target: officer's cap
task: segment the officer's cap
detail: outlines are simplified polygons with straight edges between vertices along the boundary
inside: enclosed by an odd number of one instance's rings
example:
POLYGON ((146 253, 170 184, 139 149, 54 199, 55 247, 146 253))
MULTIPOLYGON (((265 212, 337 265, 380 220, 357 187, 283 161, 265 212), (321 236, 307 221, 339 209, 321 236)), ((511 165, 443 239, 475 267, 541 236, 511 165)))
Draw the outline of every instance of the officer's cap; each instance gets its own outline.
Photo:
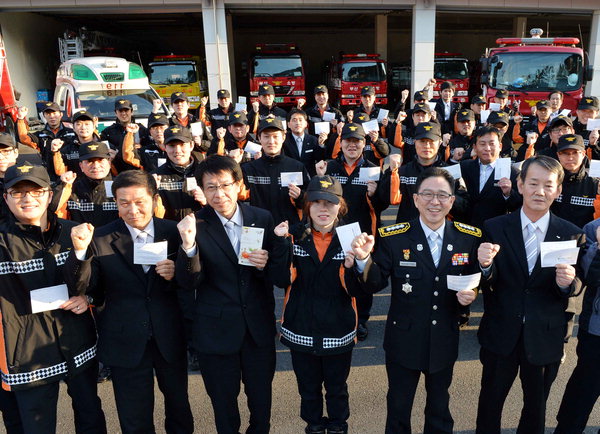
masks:
POLYGON ((261 134, 263 130, 270 129, 274 129, 279 130, 285 132, 285 130, 282 123, 280 119, 272 117, 268 117, 260 121, 258 127, 258 131, 257 129, 258 134, 261 134))
POLYGON ((321 84, 321 85, 316 86, 314 89, 314 94, 323 93, 328 93, 328 88, 324 85, 321 84))
POLYGON ((78 111, 72 115, 72 123, 74 123, 80 120, 89 120, 93 121, 94 119, 94 115, 88 111, 86 110, 82 110, 78 111))
POLYGON ((0 133, 0 147, 7 147, 16 148, 17 144, 14 138, 11 134, 5 133, 0 133))
POLYGON ((43 166, 30 163, 26 161, 19 164, 9 167, 5 173, 4 182, 4 188, 6 190, 20 182, 25 181, 30 181, 42 188, 46 188, 50 186, 50 179, 47 170, 43 166))
POLYGON ((187 95, 183 92, 173 92, 170 98, 170 102, 173 103, 177 102, 178 101, 188 101, 188 99, 187 95))
POLYGON ((412 110, 412 113, 420 112, 424 112, 430 114, 431 114, 431 109, 428 103, 418 103, 416 104, 415 104, 412 110))
POLYGON ((259 87, 258 94, 259 96, 270 95, 275 95, 275 92, 273 86, 268 84, 264 84, 266 85, 260 85, 259 87))
POLYGON ((91 159, 96 158, 103 158, 108 159, 110 158, 109 149, 106 143, 102 142, 91 142, 82 145, 79 151, 79 160, 82 161, 91 159))
POLYGON ((422 91, 417 91, 415 92, 413 100, 416 101, 425 101, 427 100, 427 96, 426 92, 422 91))
POLYGON ((359 112, 361 113, 355 113, 353 118, 353 122, 360 124, 367 122, 371 120, 369 115, 363 112, 359 112))
POLYGON ((557 149, 558 152, 569 149, 573 149, 577 150, 584 151, 585 149, 583 138, 581 135, 573 134, 565 134, 559 138, 557 149))
POLYGON ((229 116, 229 121, 230 125, 239 124, 248 125, 249 123, 247 117, 245 113, 240 111, 232 112, 229 116))
POLYGON ((549 128, 551 129, 559 125, 565 125, 571 127, 573 127, 573 122, 570 117, 562 115, 559 115, 553 119, 550 123, 549 128))
POLYGON ((343 128, 341 134, 341 139, 345 139, 354 138, 361 140, 365 140, 365 133, 363 128, 361 124, 355 123, 346 123, 343 128))
POLYGON ((337 179, 328 175, 323 176, 316 176, 311 179, 307 188, 307 201, 312 202, 320 200, 325 200, 334 204, 339 204, 341 196, 343 196, 343 192, 341 184, 337 179))
POLYGON ((148 119, 148 128, 150 128, 157 125, 169 125, 169 121, 165 114, 159 113, 155 113, 157 114, 151 114, 148 119))
POLYGON ((500 123, 507 125, 509 124, 508 114, 502 111, 498 112, 496 111, 492 111, 488 117, 487 122, 488 124, 493 125, 500 123))
POLYGON ((435 122, 421 122, 416 126, 415 131, 415 137, 414 135, 415 140, 424 139, 441 140, 441 133, 439 124, 435 122))
POLYGON ((180 141, 186 143, 193 142, 193 138, 190 129, 188 128, 177 125, 175 125, 166 129, 164 133, 164 141, 165 145, 173 141, 180 141))
POLYGON ((536 103, 536 108, 539 109, 545 108, 548 109, 550 108, 550 104, 548 100, 541 100, 536 103))
POLYGON ((475 95, 471 100, 471 104, 487 104, 487 102, 485 98, 481 95, 475 95))
POLYGON ((375 90, 373 86, 363 86, 361 89, 361 96, 374 95, 375 95, 375 90))
POLYGON ((126 99, 119 99, 115 101, 115 111, 117 111, 123 109, 128 109, 133 111, 133 107, 131 101, 126 99))
POLYGON ((221 89, 217 91, 217 97, 218 99, 227 98, 231 98, 231 95, 229 90, 225 89, 221 89))
POLYGON ((495 97, 500 98, 507 98, 509 97, 509 93, 508 90, 504 89, 498 89, 496 92, 495 97))
POLYGON ((585 110, 589 109, 594 110, 599 110, 600 105, 597 97, 585 97, 583 98, 582 98, 578 105, 577 109, 580 110, 585 110))
POLYGON ((43 108, 42 112, 44 113, 48 111, 55 112, 59 112, 61 111, 60 107, 56 102, 52 102, 48 101, 49 102, 45 102, 43 108))
POLYGON ((474 121, 475 121, 475 116, 473 111, 469 109, 462 109, 464 110, 460 110, 457 114, 457 122, 474 121))

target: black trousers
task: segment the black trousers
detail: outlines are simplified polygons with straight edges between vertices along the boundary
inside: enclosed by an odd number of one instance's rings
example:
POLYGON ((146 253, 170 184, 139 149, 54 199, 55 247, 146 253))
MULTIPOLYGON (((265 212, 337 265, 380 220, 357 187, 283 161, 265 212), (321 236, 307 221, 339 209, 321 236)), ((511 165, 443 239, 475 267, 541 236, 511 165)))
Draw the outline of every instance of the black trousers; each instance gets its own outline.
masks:
POLYGON ((367 323, 370 317, 370 312, 372 307, 373 301, 373 294, 362 294, 356 297, 357 309, 358 317, 358 321, 363 324, 367 323))
POLYGON ((352 349, 341 354, 321 356, 292 350, 291 353, 294 372, 297 378, 298 388, 301 398, 301 418, 310 425, 318 425, 322 423, 323 411, 323 397, 322 390, 324 385, 329 427, 346 427, 350 413, 348 388, 346 382, 350 372, 352 353, 352 349))
POLYGON ((250 413, 249 427, 246 432, 250 434, 265 434, 269 432, 270 426, 272 395, 272 383, 275 371, 275 342, 265 347, 258 347, 250 335, 246 334, 239 353, 224 355, 216 355, 197 352, 200 369, 207 392, 211 400, 214 412, 217 432, 221 434, 238 434, 241 423, 237 399, 240 392, 240 382, 243 382, 250 413))
POLYGON ((505 357, 481 348, 480 357, 483 367, 476 426, 476 434, 501 434, 501 416, 504 403, 518 372, 520 377, 523 393, 523 406, 516 434, 544 434, 545 428, 546 403, 551 386, 557 375, 560 362, 544 365, 533 365, 527 359, 522 336, 516 347, 511 354, 505 357))
POLYGON ((1 410, 4 425, 7 434, 23 434, 23 428, 16 398, 13 393, 0 388, 0 412, 1 410))
POLYGON ((411 414, 416 390, 421 374, 425 375, 426 400, 424 434, 452 433, 454 422, 449 409, 449 389, 452 379, 454 363, 442 370, 432 373, 425 371, 408 369, 386 355, 386 368, 388 379, 386 434, 411 434, 411 414))
MULTIPOLYGON (((77 433, 94 434, 103 434, 107 433, 105 419, 100 400, 97 394, 97 380, 98 366, 97 362, 90 362, 88 368, 74 376, 66 378, 67 391, 72 400, 72 405, 74 412, 75 429, 77 433)), ((14 392, 18 405, 23 425, 24 432, 28 434, 56 434, 57 406, 60 381, 14 392)))
POLYGON ((154 375, 156 375, 158 386, 164 396, 165 410, 165 431, 170 434, 175 433, 179 434, 190 433, 194 431, 193 419, 188 398, 187 359, 183 348, 180 359, 173 363, 167 362, 161 354, 154 340, 150 339, 148 343, 141 361, 137 367, 129 368, 111 366, 113 388, 119 421, 123 434, 132 433, 151 433, 155 432, 153 417, 154 409, 154 375))
POLYGON ((580 328, 578 332, 578 343, 577 347, 578 361, 565 389, 557 419, 558 424, 554 434, 581 434, 585 429, 590 414, 600 394, 600 336, 593 335, 580 328))

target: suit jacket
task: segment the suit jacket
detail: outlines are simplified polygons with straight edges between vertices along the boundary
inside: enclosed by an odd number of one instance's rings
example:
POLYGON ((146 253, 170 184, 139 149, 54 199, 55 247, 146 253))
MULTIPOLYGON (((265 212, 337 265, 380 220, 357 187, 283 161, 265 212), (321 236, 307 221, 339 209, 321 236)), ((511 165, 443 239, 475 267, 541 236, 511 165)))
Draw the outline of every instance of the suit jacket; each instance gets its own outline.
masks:
POLYGON ((511 176, 512 188, 509 197, 505 199, 501 190, 497 185, 498 181, 494 180, 495 168, 488 178, 482 190, 479 192, 480 176, 480 170, 479 159, 461 161, 461 173, 467 189, 468 195, 468 210, 470 215, 467 221, 468 223, 478 227, 482 227, 483 222, 491 218, 511 212, 521 206, 522 202, 522 196, 518 193, 517 186, 517 182, 518 170, 511 167, 511 176))
POLYGON ((368 261, 362 274, 356 275, 354 269, 346 271, 346 283, 351 294, 357 296, 382 290, 388 285, 388 278, 391 277, 392 297, 385 330, 384 347, 387 357, 409 369, 426 370, 433 373, 442 370, 455 362, 458 356, 459 324, 460 308, 455 291, 448 289, 446 275, 470 275, 478 271, 476 254, 482 232, 476 228, 461 223, 446 221, 439 265, 435 267, 426 236, 418 218, 406 223, 400 223, 379 229, 378 248, 368 261))
MULTIPOLYGON (((87 286, 87 294, 92 296, 96 305, 104 304, 104 309, 98 324, 98 353, 100 361, 110 366, 133 367, 138 365, 144 353, 148 340, 153 337, 163 357, 170 363, 185 356, 185 345, 182 315, 180 309, 174 280, 168 281, 156 274, 154 265, 146 274, 141 266, 133 263, 133 241, 130 233, 121 218, 96 230, 85 261, 78 261, 73 251, 66 262, 69 272, 70 285, 87 286)), ((154 242, 167 240, 169 258, 174 259, 180 243, 179 234, 175 222, 154 218, 154 242)))
MULTIPOLYGON (((176 263, 176 280, 182 287, 197 290, 197 296, 194 316, 193 337, 193 345, 199 353, 227 355, 240 351, 245 335, 249 334, 257 345, 262 347, 274 344, 275 323, 273 286, 269 278, 270 268, 269 264, 261 271, 254 267, 239 265, 237 257, 225 230, 215 211, 207 206, 196 213, 197 229, 196 239, 197 253, 191 258, 180 248, 176 263)), ((271 252, 274 243, 279 242, 273 231, 273 219, 269 211, 239 203, 244 226, 264 228, 263 248, 271 252)))
POLYGON ((323 160, 325 156, 325 147, 321 148, 318 144, 318 138, 305 132, 303 139, 303 141, 301 153, 299 153, 295 138, 292 133, 288 131, 283 146, 284 154, 289 157, 299 161, 303 163, 311 177, 316 174, 315 164, 319 161, 323 160))
MULTIPOLYGON (((531 275, 528 274, 526 254, 521 226, 520 212, 513 213, 488 220, 484 225, 485 241, 500 245, 500 250, 494 259, 490 272, 481 279, 486 281, 482 286, 484 297, 484 312, 478 334, 480 345, 492 352, 505 356, 514 350, 522 333, 528 361, 535 365, 544 365, 560 361, 563 354, 563 347, 566 330, 565 310, 569 296, 578 294, 581 289, 581 267, 576 265, 576 277, 568 288, 561 290, 556 283, 554 267, 542 268, 539 256, 531 275)), ((554 241, 577 240, 577 245, 583 247, 586 240, 581 229, 567 221, 551 214, 545 241, 554 241)))
POLYGON ((454 116, 457 111, 461 109, 462 105, 458 103, 452 101, 450 104, 450 115, 447 121, 445 119, 445 109, 444 104, 442 98, 436 100, 435 110, 437 113, 437 119, 441 126, 442 134, 454 132, 454 116))

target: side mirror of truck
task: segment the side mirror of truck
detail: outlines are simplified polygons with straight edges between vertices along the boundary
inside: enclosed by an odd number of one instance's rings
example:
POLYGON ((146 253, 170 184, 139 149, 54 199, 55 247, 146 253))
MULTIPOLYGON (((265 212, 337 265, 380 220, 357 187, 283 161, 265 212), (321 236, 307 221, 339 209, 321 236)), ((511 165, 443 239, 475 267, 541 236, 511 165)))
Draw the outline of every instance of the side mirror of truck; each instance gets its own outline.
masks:
POLYGON ((594 74, 594 70, 593 65, 588 65, 585 67, 584 74, 584 82, 587 81, 591 81, 593 78, 594 74))

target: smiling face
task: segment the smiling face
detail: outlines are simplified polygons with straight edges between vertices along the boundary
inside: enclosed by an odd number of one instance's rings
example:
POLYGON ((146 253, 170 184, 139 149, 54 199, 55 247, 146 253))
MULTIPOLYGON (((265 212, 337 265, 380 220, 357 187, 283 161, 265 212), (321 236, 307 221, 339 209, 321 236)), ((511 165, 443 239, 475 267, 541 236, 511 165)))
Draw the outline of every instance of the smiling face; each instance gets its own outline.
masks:
POLYGON ((89 178, 95 180, 100 180, 105 178, 108 174, 111 168, 109 159, 105 158, 91 158, 91 159, 80 161, 79 165, 83 173, 89 178))
POLYGON ((316 103, 320 106, 326 106, 328 102, 328 97, 329 97, 328 93, 324 92, 320 92, 315 94, 315 99, 316 103))
POLYGON ((132 110, 128 108, 122 108, 115 111, 118 119, 120 123, 125 124, 127 124, 131 122, 132 116, 132 110))
POLYGON ((241 180, 235 183, 233 175, 230 172, 222 171, 215 174, 211 173, 205 173, 202 178, 202 188, 206 198, 208 205, 225 218, 231 218, 235 212, 237 205, 237 200, 241 187, 241 180))
POLYGON ((364 95, 360 97, 361 102, 362 104, 365 108, 369 108, 372 107, 375 101, 375 95, 368 94, 370 95, 364 95))
POLYGON ((335 204, 326 200, 321 199, 316 201, 311 202, 309 210, 310 217, 313 227, 318 231, 323 233, 331 231, 336 220, 341 206, 341 203, 335 204))
POLYGON ((73 128, 79 139, 81 143, 85 143, 90 141, 93 137, 94 129, 94 123, 92 120, 84 119, 74 121, 73 128))
POLYGON ((453 205, 455 198, 452 194, 452 188, 445 178, 435 176, 425 179, 421 184, 418 193, 412 195, 416 207, 419 211, 421 219, 430 228, 435 230, 441 226, 445 221, 446 217, 453 205), (429 193, 434 196, 429 200, 422 195, 429 193), (439 195, 450 195, 445 199, 440 200, 439 195))
POLYGON ((306 129, 308 125, 306 118, 300 113, 296 113, 291 116, 289 123, 289 127, 294 134, 298 136, 302 135, 306 129))
POLYGON ((191 159, 191 152, 193 148, 193 144, 190 142, 183 142, 179 140, 173 140, 165 145, 167 156, 172 163, 178 166, 186 166, 190 163, 191 159))
POLYGON ((48 187, 42 187, 35 183, 30 181, 22 181, 9 188, 4 197, 5 201, 13 215, 20 223, 44 227, 46 222, 47 210, 52 198, 53 193, 48 187), (32 194, 38 196, 33 198, 32 194))
POLYGON ((478 137, 475 146, 476 152, 479 159, 482 164, 489 164, 497 160, 499 157, 501 146, 497 135, 493 133, 489 133, 478 137))
POLYGON ((18 150, 9 146, 0 146, 0 175, 4 176, 4 174, 9 167, 14 165, 18 156, 18 150))
POLYGON ((562 187, 558 182, 558 175, 550 171, 539 164, 532 163, 528 169, 525 180, 519 178, 517 183, 519 192, 523 197, 523 210, 528 217, 534 221, 543 216, 549 209, 554 200, 560 195, 562 187))
POLYGON ((264 154, 271 157, 279 155, 284 141, 284 132, 280 130, 273 128, 267 128, 260 133, 259 138, 264 154))
POLYGON ((118 188, 115 194, 119 216, 130 226, 137 229, 144 229, 153 217, 153 211, 156 205, 156 198, 152 197, 150 192, 144 186, 131 186, 118 188))
POLYGON ((363 152, 365 145, 365 141, 357 138, 348 138, 341 140, 341 149, 345 158, 347 162, 351 162, 352 163, 360 158, 363 152))
POLYGON ((577 120, 584 125, 587 125, 588 120, 591 119, 595 119, 598 115, 598 110, 588 109, 578 109, 576 110, 577 116, 577 120))

